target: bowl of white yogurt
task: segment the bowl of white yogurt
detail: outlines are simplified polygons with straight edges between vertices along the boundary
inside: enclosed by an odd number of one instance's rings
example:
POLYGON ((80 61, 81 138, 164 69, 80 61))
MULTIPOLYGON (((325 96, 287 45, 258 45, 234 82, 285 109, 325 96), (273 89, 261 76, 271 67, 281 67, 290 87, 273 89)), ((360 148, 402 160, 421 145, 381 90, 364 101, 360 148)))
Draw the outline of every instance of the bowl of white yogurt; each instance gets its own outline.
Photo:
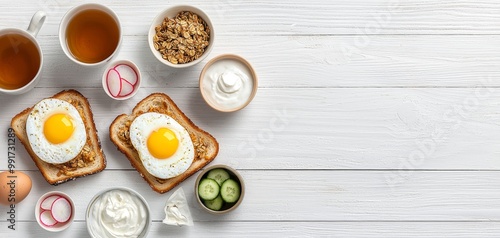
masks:
POLYGON ((247 106, 255 96, 258 88, 258 80, 255 71, 249 62, 240 56, 231 54, 223 54, 211 59, 204 67, 200 75, 199 82, 199 86, 202 97, 209 106, 216 110, 223 112, 232 112, 240 110, 247 106))
POLYGON ((96 238, 133 237, 141 238, 146 237, 152 222, 149 206, 145 199, 138 193, 131 189, 123 187, 117 187, 104 190, 95 195, 90 202, 87 208, 86 215, 86 219, 87 229, 91 237, 96 238))

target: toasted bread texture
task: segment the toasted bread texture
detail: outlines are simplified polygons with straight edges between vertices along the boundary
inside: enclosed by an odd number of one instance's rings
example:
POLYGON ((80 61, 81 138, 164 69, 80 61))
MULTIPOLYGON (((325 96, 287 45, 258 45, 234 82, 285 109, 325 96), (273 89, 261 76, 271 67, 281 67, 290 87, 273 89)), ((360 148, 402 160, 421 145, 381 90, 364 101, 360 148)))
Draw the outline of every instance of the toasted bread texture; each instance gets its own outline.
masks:
POLYGON ((162 93, 153 93, 142 100, 137 104, 130 115, 123 114, 116 117, 110 126, 109 131, 111 141, 117 146, 118 150, 122 152, 127 157, 131 164, 156 192, 160 193, 164 193, 170 190, 189 177, 214 160, 218 153, 219 147, 218 143, 213 136, 196 126, 178 107, 169 96, 162 93), (175 120, 187 130, 193 142, 195 153, 195 157, 190 167, 182 174, 172 178, 166 179, 157 178, 149 173, 143 165, 137 151, 133 146, 130 140, 129 133, 129 129, 131 124, 136 117, 146 112, 154 112, 166 114, 175 120))
POLYGON ((26 121, 33 107, 25 109, 14 117, 11 122, 11 126, 20 142, 21 142, 42 174, 49 184, 56 185, 81 177, 99 172, 105 169, 106 165, 106 159, 101 147, 94 121, 93 116, 89 102, 82 94, 75 90, 66 90, 58 93, 51 97, 67 101, 75 107, 78 111, 83 120, 87 135, 87 141, 79 155, 67 162, 62 164, 53 164, 47 163, 40 159, 33 151, 28 139, 26 128, 26 121))

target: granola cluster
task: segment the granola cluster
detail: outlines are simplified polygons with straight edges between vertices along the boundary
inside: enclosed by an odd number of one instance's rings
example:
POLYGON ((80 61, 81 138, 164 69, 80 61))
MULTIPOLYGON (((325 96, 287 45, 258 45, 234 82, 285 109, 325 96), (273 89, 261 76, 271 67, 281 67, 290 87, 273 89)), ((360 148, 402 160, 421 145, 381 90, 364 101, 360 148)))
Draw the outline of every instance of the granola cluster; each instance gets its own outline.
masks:
POLYGON ((170 19, 167 16, 161 24, 155 28, 156 33, 153 39, 155 49, 161 53, 162 58, 174 64, 182 64, 191 62, 201 57, 209 44, 210 34, 210 29, 205 21, 201 17, 194 13, 189 11, 182 11, 175 16, 174 18, 170 19))
POLYGON ((95 153, 88 145, 85 145, 79 155, 73 159, 67 162, 62 164, 59 164, 53 165, 59 169, 57 176, 65 175, 67 176, 71 176, 72 172, 73 172, 80 168, 84 168, 88 166, 89 164, 93 163, 97 155, 95 153))

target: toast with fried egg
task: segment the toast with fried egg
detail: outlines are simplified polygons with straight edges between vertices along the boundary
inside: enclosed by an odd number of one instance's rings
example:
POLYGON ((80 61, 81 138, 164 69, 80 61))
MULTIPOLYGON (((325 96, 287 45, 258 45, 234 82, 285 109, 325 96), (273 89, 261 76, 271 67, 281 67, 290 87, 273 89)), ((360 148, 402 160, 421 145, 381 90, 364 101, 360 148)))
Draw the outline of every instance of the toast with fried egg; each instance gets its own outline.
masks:
MULTIPOLYGON (((170 97, 162 93, 153 93, 142 100, 137 104, 129 115, 125 114, 118 115, 111 124, 109 130, 110 139, 117 147, 117 149, 125 155, 132 165, 147 182, 153 190, 159 193, 164 193, 170 190, 189 177, 214 160, 218 153, 219 147, 217 140, 211 135, 194 124, 178 107, 170 97), (181 171, 179 174, 169 178, 159 178, 152 174, 145 166, 142 161, 138 151, 131 140, 131 128, 134 123, 135 119, 146 114, 162 114, 174 120, 187 131, 191 140, 194 151, 191 164, 187 166, 185 171, 181 171)), ((178 151, 183 149, 180 145, 178 151)), ((165 175, 169 171, 164 171, 165 175)), ((174 169, 173 165, 169 166, 174 169)), ((155 169, 160 171, 160 168, 155 169)))
MULTIPOLYGON (((51 97, 40 101, 57 99, 68 103, 74 107, 82 120, 84 129, 82 133, 86 134, 85 141, 74 157, 70 158, 64 162, 51 163, 45 158, 39 157, 40 153, 36 153, 37 149, 37 144, 30 140, 27 130, 27 123, 31 114, 36 113, 34 110, 38 103, 32 107, 26 109, 21 112, 12 118, 11 125, 15 134, 26 150, 45 179, 49 184, 56 185, 81 177, 97 173, 105 169, 106 165, 106 159, 101 147, 96 128, 93 118, 93 114, 88 100, 79 92, 75 90, 66 90, 58 93, 51 97)), ((56 134, 60 132, 59 128, 56 130, 52 129, 56 134)), ((57 112, 65 111, 58 107, 57 112)), ((58 143, 53 146, 57 147, 58 143)))

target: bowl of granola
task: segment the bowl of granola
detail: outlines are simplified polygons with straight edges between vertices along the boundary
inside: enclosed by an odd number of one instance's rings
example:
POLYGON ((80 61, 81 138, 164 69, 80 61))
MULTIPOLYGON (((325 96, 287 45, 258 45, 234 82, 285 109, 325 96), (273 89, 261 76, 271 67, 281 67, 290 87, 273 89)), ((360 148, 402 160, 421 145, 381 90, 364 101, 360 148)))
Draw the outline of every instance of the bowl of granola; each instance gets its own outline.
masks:
POLYGON ((205 12, 198 8, 186 5, 180 5, 167 8, 158 14, 154 19, 149 30, 148 37, 149 46, 154 56, 163 64, 176 68, 184 68, 195 65, 203 60, 210 52, 213 47, 214 38, 215 34, 211 20, 205 12))

